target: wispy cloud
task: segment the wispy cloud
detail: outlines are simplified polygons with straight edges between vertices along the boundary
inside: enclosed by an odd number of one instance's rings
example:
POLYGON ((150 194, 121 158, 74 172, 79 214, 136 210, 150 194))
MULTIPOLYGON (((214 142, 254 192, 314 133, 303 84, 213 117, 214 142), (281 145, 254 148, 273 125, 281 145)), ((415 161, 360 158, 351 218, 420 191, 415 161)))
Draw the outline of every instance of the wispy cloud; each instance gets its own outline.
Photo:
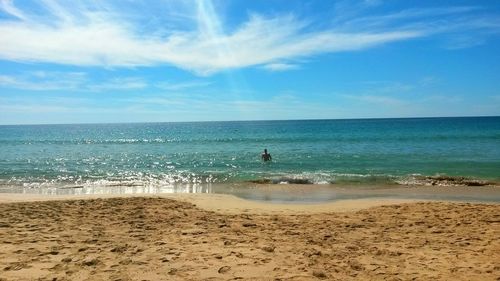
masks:
POLYGON ((440 94, 431 94, 429 90, 431 86, 439 81, 438 77, 430 76, 426 76, 413 82, 387 81, 365 81, 358 84, 362 86, 357 90, 350 93, 340 94, 341 97, 364 104, 376 105, 388 108, 408 108, 417 103, 428 102, 457 101, 457 97, 451 97, 440 94), (427 93, 424 95, 421 93, 427 93))
POLYGON ((301 68, 297 64, 283 63, 270 63, 272 64, 267 64, 262 67, 267 70, 276 72, 283 71, 293 70, 301 68))
POLYGON ((362 3, 367 6, 378 6, 382 4, 384 2, 381 0, 363 0, 363 2, 362 3))
MULTIPOLYGON (((498 25, 491 21, 481 23, 477 20, 467 23, 452 19, 457 15, 467 15, 474 9, 469 7, 444 9, 409 10, 396 14, 346 19, 336 25, 319 29, 310 29, 310 22, 299 19, 290 14, 267 17, 252 13, 247 20, 234 28, 225 27, 211 1, 197 0, 193 14, 182 18, 194 21, 191 29, 188 24, 180 28, 166 24, 146 28, 135 19, 109 2, 94 5, 90 2, 75 1, 69 6, 63 6, 59 2, 47 0, 39 2, 38 9, 34 12, 25 11, 14 5, 13 1, 1 0, 0 10, 16 19, 0 20, 0 59, 16 61, 43 62, 83 66, 127 67, 161 65, 170 65, 195 72, 201 75, 208 75, 221 70, 261 65, 267 70, 285 70, 291 66, 281 62, 293 59, 309 57, 325 53, 360 50, 393 42, 423 37, 456 28, 495 29, 498 25), (426 21, 427 17, 441 15, 440 21, 426 21), (445 18, 447 24, 435 26, 445 18)), ((380 1, 370 0, 363 3, 366 7, 379 5, 380 1)), ((187 14, 183 5, 182 15, 187 14)))
POLYGON ((91 84, 87 84, 86 89, 93 91, 98 91, 121 90, 128 90, 145 89, 148 85, 142 78, 132 77, 128 77, 126 78, 114 78, 107 81, 101 83, 91 84))
POLYGON ((476 115, 498 115, 499 96, 491 96, 480 102, 471 103, 469 99, 460 96, 448 95, 435 95, 429 98, 413 98, 405 95, 395 96, 379 94, 366 94, 345 96, 333 103, 324 100, 320 101, 291 94, 285 94, 260 98, 243 97, 239 99, 223 98, 202 94, 196 95, 151 93, 145 97, 141 95, 132 96, 122 95, 113 99, 113 103, 103 104, 98 102, 87 96, 79 97, 75 96, 67 97, 40 95, 35 99, 23 97, 6 97, 0 96, 0 124, 19 123, 43 123, 96 122, 185 121, 218 120, 290 119, 290 115, 299 119, 324 118, 399 117, 451 116, 476 115), (345 107, 344 100, 349 100, 352 106, 345 107), (13 118, 10 116, 21 116, 26 119, 13 118))
MULTIPOLYGON (((126 97, 116 99, 114 105, 103 105, 89 99, 71 97, 63 99, 41 96, 35 101, 23 98, 0 98, 0 116, 10 114, 22 113, 33 120, 33 116, 38 116, 37 123, 51 123, 47 116, 85 116, 86 122, 102 122, 102 117, 107 116, 107 122, 148 121, 179 121, 214 120, 244 120, 267 119, 285 119, 292 114, 300 118, 331 118, 332 110, 342 111, 330 105, 317 103, 288 95, 277 96, 264 99, 222 99, 203 95, 189 97, 185 95, 174 96, 163 94, 152 94, 145 98, 139 97, 134 98, 126 97), (40 113, 47 114, 39 117, 40 113), (128 112, 124 117, 123 112, 128 112)), ((9 123, 4 119, 0 118, 0 123, 9 123)))
POLYGON ((402 99, 393 97, 392 96, 376 95, 345 95, 344 97, 362 102, 367 103, 385 106, 388 107, 395 107, 400 108, 406 105, 408 105, 408 102, 402 99))
POLYGON ((0 111, 7 113, 19 113, 23 114, 28 113, 34 113, 38 114, 43 113, 52 113, 71 112, 72 108, 64 106, 47 105, 43 105, 31 103, 27 104, 26 103, 22 104, 18 104, 12 105, 13 104, 5 105, 0 105, 0 111))
POLYGON ((462 35, 460 36, 454 36, 446 39, 443 44, 442 44, 444 48, 451 50, 456 50, 474 47, 477 46, 482 45, 485 41, 484 37, 482 36, 475 35, 475 36, 466 35, 462 35))
POLYGON ((418 85, 421 86, 429 86, 433 85, 437 83, 439 83, 440 79, 438 77, 434 76, 425 76, 418 81, 418 85))
POLYGON ((500 93, 499 95, 495 95, 489 96, 489 98, 497 103, 500 103, 500 93))
POLYGON ((0 87, 27 90, 38 91, 61 90, 76 89, 83 85, 86 80, 86 74, 81 72, 54 72, 39 71, 35 72, 31 72, 20 75, 0 75, 0 87))
POLYGON ((68 90, 77 91, 88 91, 97 92, 115 90, 130 90, 143 89, 148 87, 148 83, 143 79, 138 77, 122 77, 112 78, 101 81, 91 81, 86 72, 70 72, 48 71, 35 71, 33 72, 28 72, 21 75, 0 75, 0 87, 5 88, 10 88, 35 91, 64 91, 68 90))
POLYGON ((170 91, 174 91, 183 90, 193 88, 207 87, 213 83, 209 81, 196 80, 198 81, 175 82, 161 82, 154 85, 158 88, 170 91))
POLYGON ((134 104, 134 108, 129 108, 132 112, 154 114, 161 116, 175 118, 187 114, 195 120, 245 120, 268 119, 285 119, 293 114, 299 118, 326 118, 332 114, 332 109, 342 113, 342 109, 338 108, 329 104, 323 104, 287 94, 270 97, 265 99, 226 99, 216 98, 204 95, 188 97, 184 95, 173 97, 169 95, 158 95, 146 98, 129 99, 128 104, 134 104), (176 114, 180 116, 175 117, 176 114))
POLYGON ((365 81, 360 83, 365 86, 364 92, 368 92, 372 94, 376 93, 377 94, 399 94, 411 91, 417 87, 417 85, 395 81, 365 81))
POLYGON ((23 12, 14 6, 13 0, 0 0, 0 10, 4 11, 7 14, 11 16, 19 19, 26 20, 26 17, 23 12))
MULTIPOLYGON (((402 29, 413 28, 423 28, 427 29, 431 27, 446 28, 450 28, 450 26, 439 25, 438 23, 458 24, 463 22, 462 17, 467 16, 471 13, 482 10, 478 7, 468 6, 459 6, 457 7, 420 8, 412 8, 384 14, 367 15, 363 14, 336 22, 339 27, 344 30, 359 30, 359 28, 367 28, 371 29, 382 28, 387 28, 393 26, 397 26, 402 29)), ((355 10, 359 12, 360 8, 355 10)), ((476 20, 476 17, 471 18, 476 20)))

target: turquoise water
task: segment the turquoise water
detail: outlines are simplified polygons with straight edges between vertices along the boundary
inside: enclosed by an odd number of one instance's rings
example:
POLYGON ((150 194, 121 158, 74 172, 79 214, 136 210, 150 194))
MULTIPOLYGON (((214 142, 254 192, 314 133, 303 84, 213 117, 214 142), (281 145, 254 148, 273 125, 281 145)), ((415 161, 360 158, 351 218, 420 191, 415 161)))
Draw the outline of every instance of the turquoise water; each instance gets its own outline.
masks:
POLYGON ((322 184, 401 184, 414 182, 420 176, 443 175, 493 181, 500 181, 500 117, 478 117, 474 118, 441 118, 275 121, 115 124, 0 126, 0 186, 16 186, 32 188, 47 187, 136 186, 157 187, 179 185, 199 185, 253 181, 268 181, 274 183, 292 182, 322 184), (273 156, 273 162, 263 163, 260 159, 260 154, 265 147, 273 156))

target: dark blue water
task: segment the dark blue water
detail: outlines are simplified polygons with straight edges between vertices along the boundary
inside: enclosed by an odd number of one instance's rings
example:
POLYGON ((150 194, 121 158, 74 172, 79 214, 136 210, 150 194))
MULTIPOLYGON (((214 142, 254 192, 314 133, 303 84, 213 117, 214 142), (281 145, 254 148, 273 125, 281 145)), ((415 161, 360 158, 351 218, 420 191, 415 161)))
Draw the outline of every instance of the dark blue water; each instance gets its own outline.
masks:
POLYGON ((495 181, 500 180, 500 117, 480 117, 476 118, 440 118, 282 121, 109 124, 8 126, 0 126, 0 185, 33 187, 96 186, 150 186, 154 187, 181 184, 225 183, 251 181, 329 183, 370 184, 405 183, 421 176, 443 175, 495 181), (259 156, 265 147, 272 153, 273 162, 263 163, 259 156))

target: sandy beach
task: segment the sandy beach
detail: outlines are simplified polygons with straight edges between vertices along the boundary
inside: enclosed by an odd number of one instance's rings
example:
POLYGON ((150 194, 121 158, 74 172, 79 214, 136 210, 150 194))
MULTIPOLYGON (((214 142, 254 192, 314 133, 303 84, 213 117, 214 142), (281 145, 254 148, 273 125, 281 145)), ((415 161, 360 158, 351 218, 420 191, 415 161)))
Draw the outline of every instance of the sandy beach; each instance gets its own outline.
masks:
POLYGON ((324 204, 294 205, 269 204, 249 201, 226 195, 186 195, 144 196, 58 197, 10 195, 2 194, 0 198, 0 280, 312 280, 316 279, 337 280, 500 280, 500 205, 441 202, 418 202, 407 200, 352 200, 324 204))

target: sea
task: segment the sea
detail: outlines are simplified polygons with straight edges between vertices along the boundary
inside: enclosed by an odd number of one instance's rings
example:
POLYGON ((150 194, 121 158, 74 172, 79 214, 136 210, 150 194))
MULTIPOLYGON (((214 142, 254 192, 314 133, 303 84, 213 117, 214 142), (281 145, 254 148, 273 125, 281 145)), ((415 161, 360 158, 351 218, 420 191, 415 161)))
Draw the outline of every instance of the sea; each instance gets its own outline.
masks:
POLYGON ((214 185, 304 184, 337 186, 418 185, 484 185, 497 184, 500 180, 500 117, 465 117, 461 118, 427 118, 259 121, 154 123, 44 125, 0 125, 0 192, 26 192, 42 190, 58 193, 62 190, 90 190, 97 187, 100 191, 121 187, 160 192, 209 192, 214 185), (260 155, 266 148, 272 156, 272 161, 263 162, 260 155))

